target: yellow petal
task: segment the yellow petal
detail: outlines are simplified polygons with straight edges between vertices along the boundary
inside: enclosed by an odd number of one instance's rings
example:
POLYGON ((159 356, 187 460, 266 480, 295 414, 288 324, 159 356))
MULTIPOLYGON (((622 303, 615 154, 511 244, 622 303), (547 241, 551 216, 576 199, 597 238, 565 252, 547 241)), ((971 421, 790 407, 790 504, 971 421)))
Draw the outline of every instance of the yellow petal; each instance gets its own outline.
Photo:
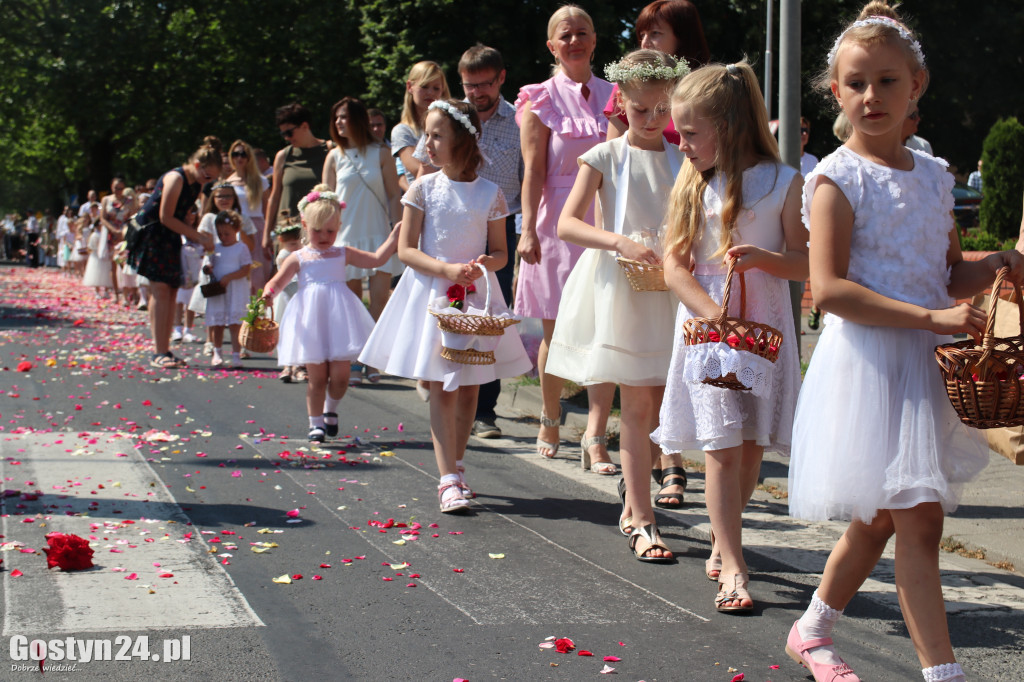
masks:
POLYGON ((392 451, 385 451, 378 453, 383 457, 390 457, 395 456, 395 453, 392 451))
POLYGON ((505 558, 505 554, 503 553, 489 553, 489 557, 492 559, 501 559, 505 558))
POLYGON ((274 583, 283 584, 291 584, 293 580, 286 574, 279 577, 272 579, 274 583))
POLYGON ((390 564, 390 567, 395 570, 399 570, 410 567, 410 564, 406 562, 402 562, 404 563, 396 564, 390 564))
POLYGON ((403 539, 401 539, 399 540, 393 541, 393 544, 399 545, 399 546, 407 544, 405 543, 407 542, 403 539))

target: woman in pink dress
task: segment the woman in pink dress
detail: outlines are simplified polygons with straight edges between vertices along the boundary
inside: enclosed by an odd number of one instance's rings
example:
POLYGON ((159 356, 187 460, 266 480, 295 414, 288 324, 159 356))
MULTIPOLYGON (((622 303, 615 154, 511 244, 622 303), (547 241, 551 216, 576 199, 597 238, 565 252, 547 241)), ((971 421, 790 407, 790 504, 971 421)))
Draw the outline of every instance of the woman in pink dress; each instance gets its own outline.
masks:
MULTIPOLYGON (((563 285, 584 248, 559 240, 556 231, 558 219, 578 172, 577 157, 604 139, 608 123, 601 110, 612 92, 612 85, 592 74, 591 60, 597 43, 592 18, 578 6, 564 5, 549 18, 547 47, 556 60, 554 75, 543 83, 525 86, 520 90, 516 105, 525 168, 522 193, 523 221, 518 251, 522 258, 517 286, 515 310, 518 315, 542 319, 544 336, 538 355, 538 367, 543 397, 540 431, 537 442, 538 454, 553 458, 559 447, 558 429, 561 413, 559 401, 563 379, 545 373, 548 345, 551 340, 563 285)), ((588 386, 589 409, 603 411, 606 420, 614 392, 614 385, 588 386)), ((585 220, 593 222, 592 208, 585 220)), ((595 462, 609 461, 596 456, 595 462)))

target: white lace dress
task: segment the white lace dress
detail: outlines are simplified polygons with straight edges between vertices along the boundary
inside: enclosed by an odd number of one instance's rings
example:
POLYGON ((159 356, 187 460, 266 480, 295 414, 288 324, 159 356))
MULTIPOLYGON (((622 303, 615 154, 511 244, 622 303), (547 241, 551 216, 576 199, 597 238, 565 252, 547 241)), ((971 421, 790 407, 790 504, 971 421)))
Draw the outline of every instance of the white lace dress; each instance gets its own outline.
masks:
MULTIPOLYGON (((870 521, 879 509, 904 509, 925 502, 940 502, 947 514, 956 508, 963 483, 977 475, 989 461, 988 449, 977 432, 963 425, 952 410, 934 356, 934 347, 951 339, 925 330, 867 326, 825 314, 825 328, 814 351, 797 407, 789 474, 790 515, 802 518, 870 521)), ((844 146, 821 161, 805 181, 803 215, 815 239, 814 227, 808 224, 814 190, 824 176, 835 182, 849 201, 855 214, 847 279, 888 297, 932 309, 949 308, 947 253, 951 221, 953 178, 943 161, 915 151, 913 171, 899 171, 867 161, 844 146)))
POLYGON ((374 325, 373 319, 362 303, 346 285, 346 256, 344 247, 333 247, 320 251, 310 247, 305 247, 296 252, 300 267, 298 275, 298 289, 289 302, 280 323, 280 334, 277 352, 279 366, 295 366, 335 361, 353 361, 362 349, 374 325))
MULTIPOLYGON (((679 304, 673 354, 660 415, 660 425, 651 437, 667 454, 689 450, 717 450, 740 446, 746 439, 783 454, 789 454, 794 411, 800 386, 800 370, 788 282, 758 270, 744 272, 746 305, 744 318, 780 329, 784 339, 774 366, 751 354, 732 351, 725 343, 688 346, 682 342, 682 323, 696 316, 683 304, 679 304), (746 373, 756 390, 735 391, 702 384, 701 379, 716 368, 746 373), (727 365, 738 358, 742 366, 727 365)), ((744 207, 737 221, 733 244, 751 244, 775 252, 785 251, 781 214, 787 193, 797 171, 780 163, 762 162, 743 172, 744 207)), ((691 252, 696 262, 695 278, 717 304, 723 300, 726 268, 713 255, 718 248, 718 234, 726 180, 720 173, 714 177, 704 193, 706 223, 691 252)), ((734 275, 729 311, 731 316, 740 316, 740 284, 738 275, 734 275)))
MULTIPOLYGON (((514 325, 507 328, 494 352, 497 363, 490 365, 466 365, 448 361, 441 357, 441 333, 434 318, 428 312, 428 302, 445 295, 452 282, 407 268, 359 357, 359 361, 392 375, 415 379, 444 382, 445 390, 451 391, 461 386, 482 384, 501 378, 517 376, 530 371, 532 365, 514 325)), ((423 211, 425 215, 419 246, 424 253, 444 262, 465 263, 485 253, 487 242, 487 222, 506 217, 508 213, 504 196, 496 184, 480 177, 470 182, 454 182, 441 171, 416 180, 402 199, 403 203, 423 211)), ((500 295, 494 295, 492 313, 496 315, 509 312, 500 295)), ((487 272, 493 292, 500 291, 494 272, 487 272)), ((483 281, 477 280, 478 294, 484 291, 483 281)))
POLYGON ((87 243, 90 251, 87 258, 87 262, 82 281, 83 286, 96 287, 104 287, 108 288, 113 286, 112 261, 108 240, 108 232, 105 226, 92 231, 87 243))

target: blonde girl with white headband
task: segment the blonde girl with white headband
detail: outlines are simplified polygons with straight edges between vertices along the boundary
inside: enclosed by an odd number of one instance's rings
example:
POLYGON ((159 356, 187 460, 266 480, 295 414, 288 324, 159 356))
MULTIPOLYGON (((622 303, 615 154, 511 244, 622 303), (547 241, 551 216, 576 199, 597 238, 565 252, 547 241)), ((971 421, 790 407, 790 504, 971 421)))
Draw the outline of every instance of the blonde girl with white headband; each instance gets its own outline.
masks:
POLYGON ((997 252, 976 263, 963 260, 951 212, 953 179, 944 161, 904 147, 901 134, 902 123, 926 88, 929 77, 920 43, 887 3, 871 1, 835 42, 817 85, 845 112, 853 131, 843 146, 820 162, 808 176, 804 189, 803 217, 810 230, 810 279, 814 301, 825 313, 825 326, 803 384, 795 420, 789 487, 790 514, 809 520, 849 520, 850 525, 833 549, 807 611, 790 629, 785 651, 822 681, 853 682, 860 679, 835 651, 831 635, 836 621, 875 567, 890 538, 895 535, 895 583, 906 624, 927 682, 962 682, 966 678, 954 655, 946 619, 938 561, 944 514, 956 509, 963 486, 990 461, 984 440, 957 419, 934 361, 934 348, 957 333, 981 334, 986 322, 985 312, 967 304, 953 305, 990 285, 998 268, 1009 265, 1013 282, 1024 280, 1024 257, 1014 251, 997 252))
POLYGON ((473 493, 466 483, 463 460, 474 418, 479 384, 528 372, 532 366, 514 327, 507 328, 494 352, 494 365, 462 365, 442 357, 441 333, 427 306, 432 302, 458 300, 482 310, 485 289, 493 291, 491 315, 508 314, 495 274, 507 261, 505 221, 509 209, 498 185, 476 174, 483 159, 477 143, 481 125, 474 106, 453 100, 439 100, 430 104, 425 121, 426 149, 431 162, 442 170, 416 179, 402 199, 404 207, 398 251, 399 258, 407 267, 358 360, 392 375, 429 382, 431 431, 440 478, 438 493, 440 512, 449 513, 467 512, 473 493), (486 270, 487 285, 481 280, 486 270), (479 291, 467 292, 471 285, 479 291))
POLYGON ((346 285, 346 264, 367 268, 379 268, 396 250, 397 230, 373 253, 350 247, 334 246, 345 204, 327 185, 320 184, 298 202, 302 225, 306 232, 307 245, 285 259, 276 275, 264 287, 264 300, 269 306, 297 275, 298 290, 289 302, 281 323, 278 349, 278 364, 283 367, 305 366, 308 374, 306 401, 309 420, 309 440, 317 444, 339 434, 338 406, 348 387, 351 361, 356 359, 374 325, 373 319, 361 302, 346 285))

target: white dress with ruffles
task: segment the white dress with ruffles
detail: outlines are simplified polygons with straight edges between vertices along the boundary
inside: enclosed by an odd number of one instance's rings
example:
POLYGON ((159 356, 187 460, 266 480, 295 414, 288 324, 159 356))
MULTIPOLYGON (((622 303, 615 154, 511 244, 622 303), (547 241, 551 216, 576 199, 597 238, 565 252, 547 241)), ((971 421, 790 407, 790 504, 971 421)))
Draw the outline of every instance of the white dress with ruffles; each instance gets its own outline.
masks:
MULTIPOLYGON (((462 386, 483 384, 497 379, 516 376, 529 372, 532 366, 514 325, 506 329, 494 351, 496 362, 490 365, 465 365, 441 358, 442 336, 435 318, 428 313, 428 303, 445 296, 452 282, 422 273, 410 267, 406 269, 359 357, 359 361, 389 374, 412 379, 443 382, 445 391, 452 391, 462 386)), ((403 197, 403 203, 425 212, 419 248, 427 255, 447 263, 465 263, 485 253, 487 244, 487 222, 507 217, 508 211, 503 194, 497 185, 479 176, 471 182, 454 182, 442 171, 417 179, 403 197)), ((510 313, 500 295, 492 295, 492 314, 498 315, 510 313)), ((500 288, 493 271, 486 274, 493 292, 499 292, 500 288)), ((478 278, 476 286, 481 296, 485 288, 483 281, 478 278)))
MULTIPOLYGON (((987 447, 977 432, 962 424, 951 406, 934 357, 935 346, 952 340, 925 330, 862 325, 826 313, 822 332, 807 372, 796 413, 789 476, 790 514, 798 518, 872 521, 879 509, 907 509, 925 502, 939 502, 946 514, 956 509, 963 483, 975 477, 990 461, 987 447)), ((954 303, 947 290, 950 274, 947 264, 954 180, 944 161, 915 151, 913 171, 901 171, 870 162, 844 146, 818 163, 805 182, 803 216, 814 240, 816 232, 809 219, 814 192, 824 177, 833 180, 853 207, 854 219, 847 279, 887 297, 931 309, 948 308, 954 303)))
MULTIPOLYGON (((697 316, 681 302, 678 309, 674 349, 660 415, 660 426, 651 436, 666 454, 690 450, 720 450, 738 446, 749 440, 772 451, 789 454, 794 411, 800 386, 800 368, 788 281, 758 270, 744 272, 745 308, 743 318, 776 328, 784 335, 777 362, 772 364, 751 353, 734 351, 724 342, 690 346, 683 344, 682 323, 697 316), (755 390, 735 391, 702 383, 702 377, 736 371, 755 390)), ((765 161, 743 171, 743 209, 737 219, 733 244, 751 244, 773 252, 785 252, 785 240, 781 217, 788 190, 797 172, 784 164, 765 161)), ((717 250, 726 179, 720 172, 714 176, 704 192, 705 224, 691 251, 696 262, 695 278, 712 299, 720 304, 724 295, 726 268, 714 254, 717 250)), ((729 308, 730 316, 739 317, 741 304, 739 275, 734 275, 729 308)))

